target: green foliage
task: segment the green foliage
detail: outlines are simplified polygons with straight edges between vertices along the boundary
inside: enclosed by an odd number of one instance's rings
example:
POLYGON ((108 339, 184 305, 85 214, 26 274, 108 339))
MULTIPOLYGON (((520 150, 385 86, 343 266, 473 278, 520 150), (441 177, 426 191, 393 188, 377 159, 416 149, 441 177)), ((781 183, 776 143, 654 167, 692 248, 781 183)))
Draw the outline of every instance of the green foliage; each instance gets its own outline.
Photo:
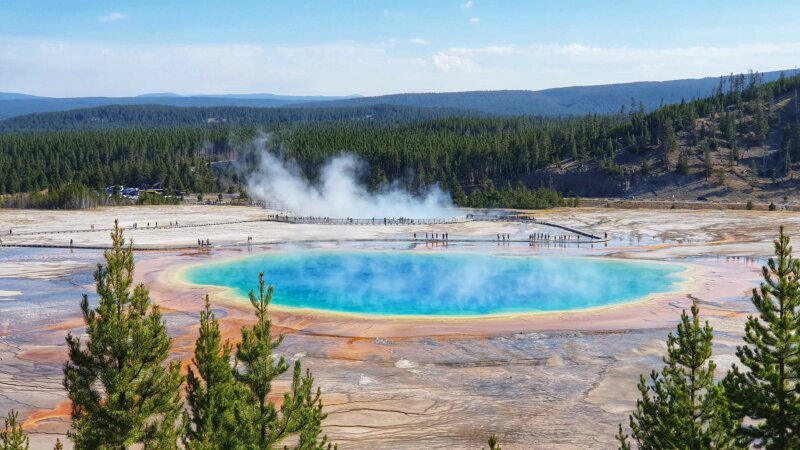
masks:
POLYGON ((116 222, 112 236, 112 249, 105 251, 105 265, 98 265, 95 278, 99 304, 95 309, 90 308, 88 296, 84 296, 81 304, 87 335, 84 341, 70 333, 66 339, 69 350, 69 359, 64 368, 64 384, 72 404, 72 424, 69 435, 78 449, 110 449, 127 448, 134 444, 144 444, 144 448, 168 449, 177 447, 178 431, 176 424, 182 410, 180 388, 182 380, 179 363, 167 361, 171 341, 158 307, 151 304, 147 288, 142 284, 132 288, 134 265, 132 245, 125 246, 122 230, 116 222))
POLYGON ((488 440, 489 450, 502 450, 497 437, 496 435, 491 435, 488 440))
MULTIPOLYGON (((488 179, 498 186, 525 181, 528 186, 537 186, 543 175, 569 163, 593 172, 597 182, 587 176, 584 196, 610 192, 639 176, 617 163, 621 152, 645 156, 641 173, 647 175, 652 170, 645 161, 657 158, 668 171, 684 136, 693 142, 697 117, 709 118, 698 138, 713 151, 727 144, 731 166, 739 159, 739 135, 749 130, 762 137, 770 125, 783 136, 786 174, 792 161, 800 161, 800 125, 779 115, 769 124, 769 103, 800 88, 800 76, 785 77, 772 83, 761 83, 759 74, 723 79, 720 88, 710 97, 659 108, 651 113, 632 106, 627 114, 556 117, 490 117, 477 113, 412 109, 391 106, 355 108, 269 110, 226 108, 114 107, 11 119, 0 125, 13 133, 0 133, 0 195, 34 192, 69 184, 80 184, 95 190, 114 184, 129 186, 159 183, 166 191, 225 192, 242 184, 233 168, 212 168, 210 162, 236 159, 249 167, 256 166, 260 132, 269 131, 268 150, 296 162, 301 172, 314 182, 324 162, 334 155, 350 152, 367 162, 371 170, 361 179, 372 191, 386 183, 396 183, 416 193, 437 184, 449 186, 457 204, 469 204, 464 198, 481 189, 482 180, 488 179), (118 114, 142 128, 108 129, 107 118, 118 114), (755 114, 753 131, 738 122, 746 107, 755 114), (19 130, 48 129, 70 129, 70 131, 32 133, 19 130), (68 125, 86 122, 89 129, 77 130, 68 125), (207 124, 209 117, 219 123, 207 124), (465 193, 461 198, 456 185, 465 193), (719 121, 720 133, 714 132, 719 121)), ((680 154, 676 170, 688 173, 688 155, 680 154)), ((707 178, 714 169, 706 166, 707 178)))
POLYGON ((81 184, 69 184, 67 185, 59 186, 49 189, 45 192, 39 192, 14 194, 2 202, 2 207, 9 208, 54 209, 84 209, 121 203, 121 199, 111 198, 104 193, 100 193, 81 184))
POLYGON ((754 208, 754 203, 750 200, 748 200, 748 201, 745 206, 746 206, 746 210, 753 210, 754 208))
MULTIPOLYGON (((648 380, 641 374, 639 386, 641 397, 637 402, 637 408, 630 418, 633 439, 640 449, 728 449, 743 448, 734 438, 737 423, 730 414, 722 389, 714 383, 715 364, 711 361, 713 333, 708 323, 700 324, 699 309, 695 303, 691 309, 691 318, 683 310, 676 334, 670 333, 667 339, 667 355, 664 359, 665 367, 659 372, 653 371, 648 380)), ((621 427, 617 436, 622 448, 628 448, 627 439, 621 427)))
POLYGON ((11 133, 148 128, 202 127, 223 129, 228 126, 239 126, 258 125, 269 131, 274 128, 305 123, 363 121, 384 124, 391 124, 453 116, 482 116, 486 114, 474 110, 450 108, 417 108, 408 106, 383 104, 370 106, 317 108, 308 106, 297 108, 245 107, 241 106, 195 107, 188 105, 182 107, 151 104, 147 105, 127 105, 123 104, 74 109, 17 116, 0 121, 0 133, 11 133))
POLYGON ((283 357, 273 360, 272 351, 282 343, 282 335, 273 341, 271 333, 271 323, 268 313, 268 305, 272 298, 274 289, 271 285, 266 292, 263 272, 259 276, 260 290, 257 298, 252 290, 249 295, 251 304, 255 311, 257 322, 252 328, 242 327, 242 341, 237 344, 236 359, 241 368, 236 373, 237 380, 247 386, 255 400, 255 405, 258 409, 253 412, 253 422, 257 429, 256 443, 263 448, 273 445, 281 438, 279 429, 275 426, 278 419, 278 414, 273 405, 268 401, 267 397, 271 391, 271 381, 286 371, 288 367, 283 357))
POLYGON ((792 163, 800 161, 800 119, 792 124, 789 125, 784 136, 783 148, 784 148, 787 154, 787 160, 792 163))
POLYGON ((232 346, 229 342, 222 343, 222 339, 219 324, 210 307, 208 296, 205 298, 205 308, 200 314, 199 336, 196 341, 193 366, 188 367, 186 393, 187 409, 183 414, 184 431, 182 440, 186 449, 217 449, 240 448, 247 443, 242 442, 243 432, 248 430, 248 417, 242 417, 240 409, 243 402, 247 401, 246 392, 236 381, 231 365, 232 346))
POLYGON ((741 435, 757 446, 773 449, 800 448, 800 282, 800 261, 793 258, 789 238, 781 227, 779 238, 774 243, 775 258, 770 258, 763 270, 764 283, 752 292, 752 302, 758 312, 758 316, 749 316, 745 326, 745 345, 737 347, 737 357, 749 371, 742 371, 735 364, 725 378, 723 384, 730 400, 734 415, 743 421, 739 431, 741 435))
POLYGON ((684 176, 689 174, 688 158, 685 152, 682 152, 679 156, 678 161, 676 165, 676 172, 684 176))
POLYGON ((713 171, 713 163, 712 159, 711 154, 708 148, 704 146, 703 151, 704 169, 704 173, 705 179, 707 182, 713 171))
POLYGON ((630 436, 623 431, 622 424, 619 424, 618 432, 615 436, 615 438, 619 443, 619 450, 631 450, 631 447, 629 441, 630 436))
POLYGON ((284 394, 284 400, 279 413, 268 399, 272 386, 272 381, 286 371, 288 367, 283 357, 277 359, 273 358, 273 351, 283 340, 282 335, 273 340, 268 310, 274 291, 273 285, 266 288, 263 273, 259 277, 259 292, 258 297, 252 290, 249 295, 256 317, 256 323, 251 327, 242 327, 242 340, 236 347, 237 368, 234 372, 237 380, 249 390, 249 398, 240 406, 252 427, 249 435, 243 435, 248 448, 258 449, 271 448, 290 434, 299 434, 298 449, 313 450, 326 448, 327 437, 319 438, 321 431, 321 423, 325 416, 322 412, 322 404, 319 390, 313 391, 313 377, 309 371, 303 377, 299 362, 295 363, 291 391, 284 394))
POLYGON ((721 186, 725 186, 727 183, 727 176, 726 172, 723 168, 719 167, 714 171, 714 180, 717 185, 721 186))
POLYGON ((296 361, 294 366, 292 386, 290 392, 285 393, 283 404, 281 408, 282 424, 286 434, 298 433, 298 450, 316 450, 331 449, 331 445, 327 441, 327 436, 319 437, 322 431, 321 422, 328 416, 322 412, 323 406, 321 399, 321 390, 313 388, 313 376, 308 369, 303 377, 300 362, 296 361))
POLYGON ((0 193, 32 192, 64 185, 81 185, 98 190, 110 185, 136 186, 160 183, 162 188, 176 190, 211 191, 217 187, 217 181, 207 162, 228 157, 232 151, 229 130, 220 128, 156 129, 108 130, 0 135, 0 193))
POLYGON ((555 190, 543 187, 532 190, 525 187, 520 183, 514 189, 509 186, 502 190, 498 190, 491 184, 485 185, 485 187, 475 189, 468 197, 453 197, 460 199, 461 203, 455 202, 459 206, 478 208, 485 208, 506 207, 524 209, 544 209, 563 205, 564 201, 561 195, 555 190))
POLYGON ((138 198, 137 204, 142 205, 159 205, 180 204, 181 199, 179 197, 171 196, 166 196, 156 193, 141 192, 138 198))
POLYGON ((17 423, 18 413, 12 409, 4 420, 4 427, 0 435, 0 450, 28 450, 29 446, 29 439, 23 430, 21 424, 17 423))

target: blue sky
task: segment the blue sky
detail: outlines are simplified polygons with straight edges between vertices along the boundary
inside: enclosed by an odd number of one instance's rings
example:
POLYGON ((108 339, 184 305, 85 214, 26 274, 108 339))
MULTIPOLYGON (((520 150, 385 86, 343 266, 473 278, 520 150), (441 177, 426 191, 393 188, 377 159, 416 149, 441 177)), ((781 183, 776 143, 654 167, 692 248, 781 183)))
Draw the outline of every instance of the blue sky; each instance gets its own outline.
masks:
POLYGON ((447 91, 485 89, 538 89, 561 86, 713 76, 752 69, 762 71, 795 68, 800 60, 800 1, 643 1, 589 1, 585 0, 539 1, 440 0, 418 1, 214 1, 4 0, 0 6, 0 90, 53 96, 132 95, 148 92, 207 93, 241 93, 264 92, 305 95, 379 94, 416 91, 447 91))

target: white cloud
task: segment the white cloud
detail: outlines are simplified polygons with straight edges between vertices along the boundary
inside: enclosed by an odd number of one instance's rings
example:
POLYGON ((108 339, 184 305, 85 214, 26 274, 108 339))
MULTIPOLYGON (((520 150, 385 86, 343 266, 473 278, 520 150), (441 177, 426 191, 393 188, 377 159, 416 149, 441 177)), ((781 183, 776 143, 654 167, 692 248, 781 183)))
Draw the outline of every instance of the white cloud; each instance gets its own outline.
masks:
POLYGON ((471 72, 475 66, 474 61, 460 56, 440 52, 433 55, 432 60, 434 65, 439 71, 446 72, 471 72))
POLYGON ((473 0, 469 0, 462 4, 461 3, 461 7, 464 8, 468 9, 472 8, 473 4, 473 0))
POLYGON ((127 96, 150 92, 174 92, 182 94, 275 92, 283 94, 312 95, 318 94, 345 95, 354 93, 377 94, 408 89, 428 89, 430 79, 419 71, 436 73, 420 55, 399 56, 388 53, 384 46, 347 42, 322 43, 313 45, 276 47, 250 44, 186 45, 128 44, 5 38, 0 36, 0 91, 26 92, 49 96, 127 96))
POLYGON ((449 49, 450 53, 461 55, 507 55, 520 54, 526 51, 522 48, 511 45, 506 46, 492 46, 477 48, 453 48, 449 49))
POLYGON ((391 18, 397 18, 401 19, 405 17, 405 12, 403 11, 395 11, 387 9, 384 9, 383 12, 384 17, 391 18))
POLYGON ((98 17, 97 20, 100 22, 112 22, 124 20, 128 19, 128 15, 121 13, 117 12, 113 12, 107 15, 98 17))
POLYGON ((469 19, 469 22, 472 24, 478 24, 480 20, 478 17, 473 17, 469 19))
POLYGON ((428 42, 424 39, 419 37, 415 37, 408 40, 408 42, 412 44, 424 46, 428 44, 428 42))
POLYGON ((800 43, 758 44, 723 47, 686 47, 666 48, 600 47, 577 43, 558 45, 543 44, 525 45, 497 43, 493 45, 430 50, 430 46, 393 46, 390 41, 367 44, 354 41, 328 42, 290 46, 272 46, 260 44, 181 45, 129 44, 13 38, 0 36, 0 91, 17 92, 51 96, 126 96, 149 92, 176 92, 181 94, 274 92, 283 94, 372 95, 390 93, 501 89, 541 89, 550 87, 703 77, 754 70, 765 71, 794 68, 800 60, 800 43))

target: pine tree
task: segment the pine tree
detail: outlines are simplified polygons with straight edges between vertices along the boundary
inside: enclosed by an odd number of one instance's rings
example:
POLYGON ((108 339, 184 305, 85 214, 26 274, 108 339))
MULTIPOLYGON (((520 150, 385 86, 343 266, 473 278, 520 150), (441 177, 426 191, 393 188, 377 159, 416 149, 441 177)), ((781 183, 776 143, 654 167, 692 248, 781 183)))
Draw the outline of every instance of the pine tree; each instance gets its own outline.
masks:
POLYGON ((749 419, 742 423, 739 432, 753 444, 771 449, 800 448, 800 281, 800 261, 793 258, 789 239, 781 226, 779 238, 774 242, 775 258, 770 258, 763 270, 764 281, 759 288, 753 290, 752 301, 760 315, 749 317, 746 323, 744 340, 747 345, 737 347, 737 357, 750 371, 743 372, 734 364, 723 382, 734 412, 738 419, 749 419))
POLYGON ((628 440, 629 435, 624 432, 621 424, 619 424, 618 434, 614 436, 619 443, 619 450, 631 450, 630 444, 628 440))
POLYGON ((310 371, 306 369, 306 375, 301 377, 302 371, 300 362, 296 361, 294 366, 293 379, 291 391, 284 394, 284 400, 281 409, 283 424, 286 434, 299 433, 299 443, 297 449, 302 450, 313 450, 330 449, 331 445, 327 443, 327 436, 319 437, 322 431, 321 423, 328 416, 323 413, 323 405, 321 399, 321 392, 320 388, 313 389, 313 377, 310 371))
POLYGON ((748 173, 751 179, 751 186, 755 188, 758 184, 758 168, 756 163, 755 160, 752 160, 751 163, 748 173))
POLYGON ((679 156, 678 161, 676 165, 676 172, 682 175, 688 175, 689 171, 688 157, 684 151, 679 156))
POLYGON ((493 435, 490 436, 488 440, 489 450, 502 450, 498 440, 497 436, 493 434, 493 435))
POLYGON ((88 297, 84 295, 81 306, 87 329, 87 338, 83 341, 70 333, 66 339, 69 349, 69 359, 64 368, 64 385, 72 402, 72 427, 69 434, 77 449, 125 449, 140 442, 147 449, 168 449, 177 447, 178 430, 176 423, 182 411, 180 396, 181 377, 179 363, 168 363, 170 340, 158 307, 151 304, 147 288, 141 284, 132 289, 134 264, 132 243, 125 247, 122 228, 115 222, 112 238, 112 249, 105 251, 105 265, 99 265, 95 275, 99 304, 96 309, 90 309, 88 297))
POLYGON ((303 378, 299 361, 295 363, 291 390, 285 394, 280 414, 268 399, 271 389, 272 381, 287 370, 288 366, 283 357, 277 359, 273 358, 273 350, 278 347, 283 339, 283 335, 274 340, 271 334, 271 323, 268 313, 268 307, 274 292, 273 285, 266 288, 263 272, 259 276, 259 296, 252 291, 249 295, 250 301, 255 311, 257 322, 250 328, 242 327, 242 340, 236 347, 236 356, 237 366, 234 372, 238 381, 248 388, 251 396, 251 411, 252 435, 247 438, 250 448, 257 449, 270 448, 292 433, 299 433, 299 443, 297 448, 303 450, 326 449, 327 438, 318 439, 321 429, 321 423, 325 416, 322 412, 321 394, 319 390, 313 392, 313 378, 309 371, 303 378))
POLYGON ((453 201, 456 205, 462 206, 466 205, 467 201, 467 197, 462 187, 457 178, 456 178, 454 174, 451 178, 450 183, 451 196, 453 201))
MULTIPOLYGON (((691 309, 691 318, 683 310, 676 334, 670 333, 667 339, 667 354, 664 358, 665 366, 661 372, 653 371, 648 382, 644 376, 640 376, 639 390, 642 398, 637 401, 637 408, 630 418, 632 436, 640 449, 730 449, 743 447, 734 440, 737 422, 731 417, 722 389, 714 383, 715 364, 711 361, 713 333, 709 323, 701 324, 698 305, 694 304, 691 309)), ((627 438, 620 425, 620 430, 617 437, 623 449, 628 448, 627 438)))
POLYGON ((205 310, 200 313, 200 327, 193 360, 194 369, 189 366, 187 376, 187 395, 188 411, 183 412, 184 433, 181 439, 187 449, 207 449, 236 448, 240 443, 242 432, 247 426, 247 419, 239 415, 239 408, 244 398, 243 387, 237 384, 231 364, 232 345, 227 342, 222 343, 219 323, 211 310, 208 296, 205 297, 205 310))
POLYGON ((18 413, 12 409, 4 420, 4 427, 0 436, 0 450, 28 450, 29 446, 29 439, 23 430, 21 424, 17 423, 18 413))

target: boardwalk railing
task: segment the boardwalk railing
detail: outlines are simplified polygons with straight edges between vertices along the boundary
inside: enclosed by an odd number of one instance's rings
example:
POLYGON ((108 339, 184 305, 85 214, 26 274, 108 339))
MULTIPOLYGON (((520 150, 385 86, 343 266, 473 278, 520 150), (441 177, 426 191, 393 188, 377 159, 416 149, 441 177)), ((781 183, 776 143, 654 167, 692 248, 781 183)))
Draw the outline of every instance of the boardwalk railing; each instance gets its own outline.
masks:
POLYGON ((605 238, 603 237, 597 236, 591 233, 580 230, 575 228, 569 227, 562 225, 544 221, 536 220, 532 220, 531 222, 555 228, 563 229, 563 230, 592 239, 597 240, 601 240, 605 238))
POLYGON ((464 217, 440 218, 421 219, 399 218, 337 218, 325 217, 303 216, 297 216, 277 214, 268 216, 268 220, 279 222, 297 224, 347 225, 426 225, 447 224, 462 223, 472 221, 464 217))

